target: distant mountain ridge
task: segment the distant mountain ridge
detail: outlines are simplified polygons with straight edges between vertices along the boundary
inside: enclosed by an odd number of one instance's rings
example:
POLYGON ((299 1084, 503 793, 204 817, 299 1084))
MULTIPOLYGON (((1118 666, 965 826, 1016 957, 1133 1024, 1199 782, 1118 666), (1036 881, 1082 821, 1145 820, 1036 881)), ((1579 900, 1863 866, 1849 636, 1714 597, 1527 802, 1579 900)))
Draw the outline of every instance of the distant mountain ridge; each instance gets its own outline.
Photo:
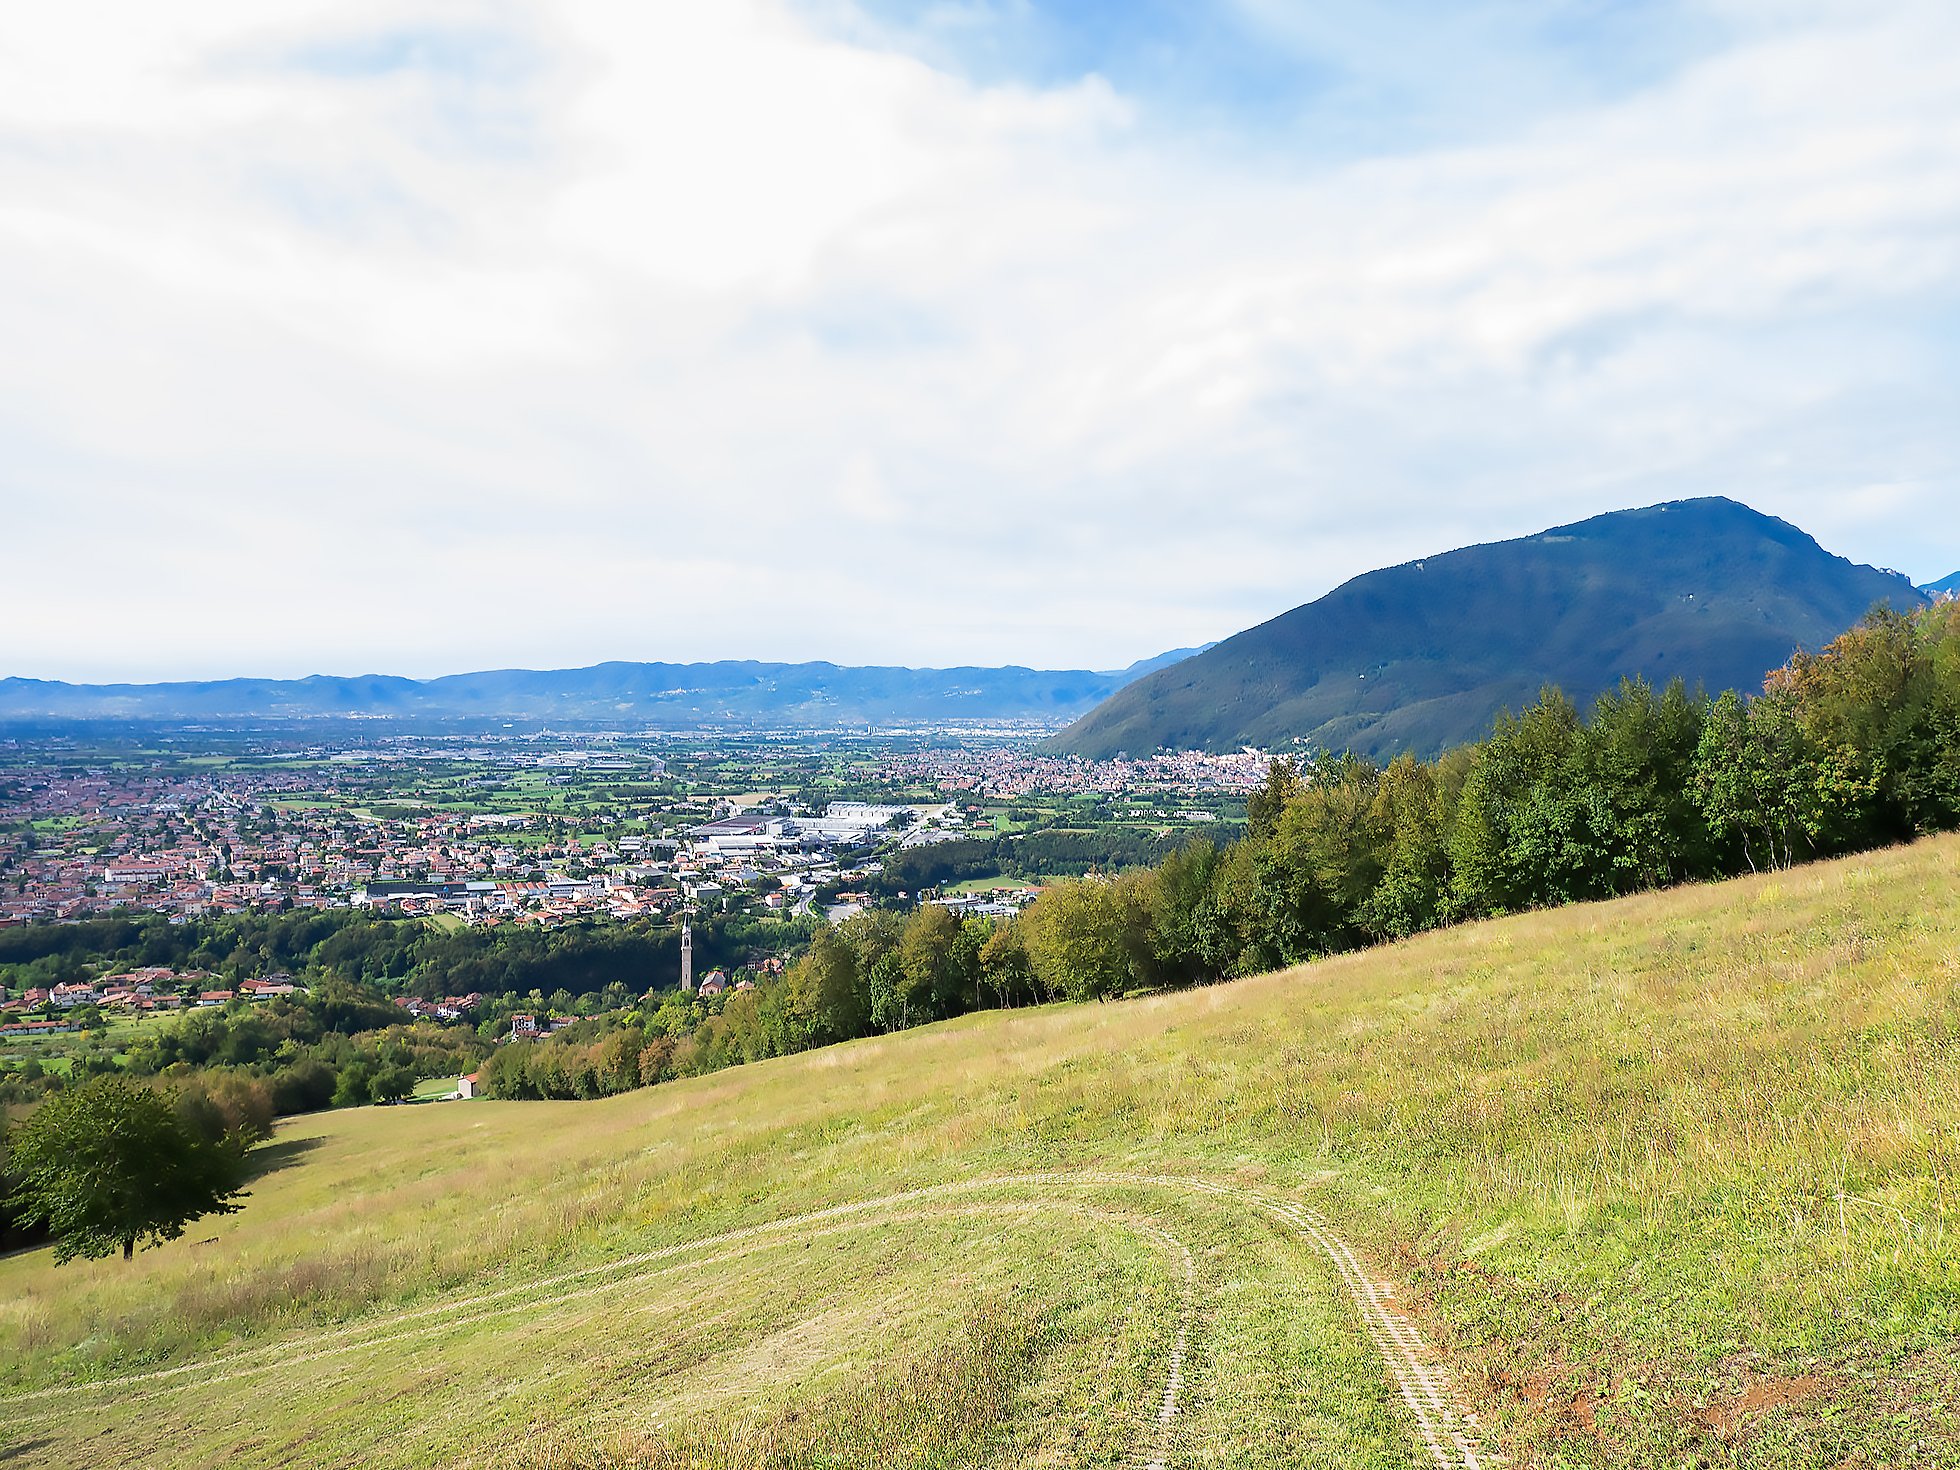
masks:
POLYGON ((1941 580, 1921 586, 1918 590, 1930 597, 1936 598, 1960 596, 1960 571, 1941 580))
POLYGON ((1154 657, 1137 661, 1121 671, 1111 671, 1106 676, 1124 683, 1128 683, 1205 651, 1216 645, 1210 642, 1202 645, 1172 650, 1154 657))
POLYGON ((215 719, 356 716, 643 721, 668 727, 741 722, 798 727, 937 720, 1067 719, 1086 711, 1132 680, 1174 663, 1192 650, 1176 650, 1119 671, 1037 670, 1022 667, 923 669, 729 661, 690 664, 611 662, 566 671, 493 670, 421 680, 385 675, 93 685, 0 677, 0 718, 71 718, 215 719))
POLYGON ((1310 747, 1384 756, 1406 750, 1426 755, 1485 735, 1499 710, 1526 705, 1549 682, 1583 703, 1629 675, 1751 692, 1799 646, 1819 647, 1882 601, 1904 610, 1927 601, 1907 578, 1832 556, 1799 528, 1724 498, 1706 498, 1612 513, 1515 540, 1466 548, 1356 577, 1326 595, 1129 685, 1046 743, 1051 751, 1097 757, 1169 748, 1310 747))

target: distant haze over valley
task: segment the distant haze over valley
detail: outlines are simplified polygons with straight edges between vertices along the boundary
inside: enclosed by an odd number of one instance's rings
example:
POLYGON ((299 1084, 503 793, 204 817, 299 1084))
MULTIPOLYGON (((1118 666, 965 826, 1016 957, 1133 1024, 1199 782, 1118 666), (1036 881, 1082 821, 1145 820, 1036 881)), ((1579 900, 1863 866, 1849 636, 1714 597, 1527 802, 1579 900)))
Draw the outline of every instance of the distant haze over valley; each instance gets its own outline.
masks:
POLYGON ((12 678, 0 679, 0 718, 234 719, 357 716, 427 719, 539 719, 587 722, 636 721, 673 729, 729 723, 808 728, 905 722, 1022 720, 1060 722, 1088 710, 1125 684, 1197 652, 1181 648, 1115 671, 1039 670, 1019 667, 923 669, 729 661, 684 664, 615 662, 565 671, 497 670, 418 680, 386 675, 95 685, 12 678))

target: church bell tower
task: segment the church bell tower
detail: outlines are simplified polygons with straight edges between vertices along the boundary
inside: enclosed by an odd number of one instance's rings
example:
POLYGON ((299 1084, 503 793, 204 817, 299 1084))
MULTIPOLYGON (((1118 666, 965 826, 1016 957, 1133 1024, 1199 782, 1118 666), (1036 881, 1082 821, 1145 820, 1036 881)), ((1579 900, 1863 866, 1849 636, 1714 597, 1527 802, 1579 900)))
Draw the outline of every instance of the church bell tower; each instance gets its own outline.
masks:
POLYGON ((692 994, 694 990, 692 960, 691 928, 688 916, 684 912, 682 926, 680 956, 680 991, 684 994, 692 994))

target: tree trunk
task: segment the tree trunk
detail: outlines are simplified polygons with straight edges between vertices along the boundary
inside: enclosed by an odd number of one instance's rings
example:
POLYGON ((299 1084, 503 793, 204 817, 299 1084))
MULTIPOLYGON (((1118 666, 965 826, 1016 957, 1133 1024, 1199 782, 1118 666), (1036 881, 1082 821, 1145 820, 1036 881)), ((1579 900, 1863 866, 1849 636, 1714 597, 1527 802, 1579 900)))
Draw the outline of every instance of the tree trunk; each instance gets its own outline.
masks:
POLYGON ((126 1237, 123 1241, 123 1259, 127 1261, 133 1258, 134 1241, 134 1237, 126 1237))

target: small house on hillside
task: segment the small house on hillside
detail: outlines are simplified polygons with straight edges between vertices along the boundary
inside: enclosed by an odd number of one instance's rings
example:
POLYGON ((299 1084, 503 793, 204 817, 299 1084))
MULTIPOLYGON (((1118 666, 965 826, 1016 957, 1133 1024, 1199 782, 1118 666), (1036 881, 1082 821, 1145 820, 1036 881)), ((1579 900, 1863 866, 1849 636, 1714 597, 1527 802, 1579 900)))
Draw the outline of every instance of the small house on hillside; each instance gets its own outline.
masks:
POLYGON ((725 974, 718 969, 710 972, 699 988, 699 993, 703 996, 720 995, 728 989, 728 983, 725 974))
POLYGON ((472 1073, 460 1077, 457 1089, 457 1097, 464 1099, 471 1099, 479 1096, 479 1073, 472 1073))

